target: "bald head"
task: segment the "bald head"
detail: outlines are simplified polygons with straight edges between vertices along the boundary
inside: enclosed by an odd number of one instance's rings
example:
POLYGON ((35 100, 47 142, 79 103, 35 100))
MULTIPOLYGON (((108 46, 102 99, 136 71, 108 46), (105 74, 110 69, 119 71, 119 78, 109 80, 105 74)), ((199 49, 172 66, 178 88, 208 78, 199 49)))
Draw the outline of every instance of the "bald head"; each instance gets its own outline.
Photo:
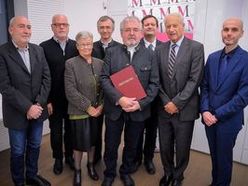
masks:
POLYGON ((223 42, 226 46, 226 52, 230 51, 235 48, 238 44, 239 40, 243 35, 243 23, 241 19, 237 18, 227 18, 223 23, 222 32, 221 30, 222 40, 223 42))

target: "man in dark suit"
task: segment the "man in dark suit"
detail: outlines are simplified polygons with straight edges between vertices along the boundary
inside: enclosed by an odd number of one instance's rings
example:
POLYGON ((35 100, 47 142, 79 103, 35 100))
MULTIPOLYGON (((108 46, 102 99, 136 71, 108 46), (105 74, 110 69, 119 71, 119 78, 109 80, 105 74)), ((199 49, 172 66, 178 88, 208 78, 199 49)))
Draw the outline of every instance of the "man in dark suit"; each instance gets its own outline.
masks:
MULTIPOLYGON (((145 134, 143 130, 144 135, 140 135, 140 139, 138 145, 137 154, 135 159, 137 168, 141 165, 142 161, 142 156, 144 152, 144 165, 146 169, 149 174, 154 174, 155 172, 155 167, 153 163, 154 151, 156 146, 157 128, 158 123, 157 118, 157 111, 158 97, 156 97, 156 99, 152 102, 151 107, 151 117, 148 118, 145 122, 145 134), (145 140, 144 142, 144 137, 145 135, 145 140), (144 144, 144 149, 143 146, 143 142, 144 144)), ((156 35, 158 28, 158 22, 157 18, 151 15, 147 15, 141 20, 142 24, 143 32, 144 37, 141 39, 140 44, 144 46, 154 53, 153 52, 156 48, 157 47, 162 44, 162 42, 156 39, 156 35)))
POLYGON ((243 24, 241 20, 237 18, 230 18, 224 21, 221 33, 222 35, 222 40, 225 45, 224 49, 220 50, 209 55, 204 72, 204 78, 201 87, 201 111, 204 124, 209 145, 212 164, 212 186, 229 186, 231 182, 232 172, 233 150, 237 136, 244 123, 244 116, 243 109, 248 105, 248 53, 239 46, 238 43, 243 34, 243 24))
POLYGON ((118 155, 118 149, 121 139, 121 134, 124 127, 124 143, 122 164, 119 171, 121 180, 125 186, 134 186, 135 184, 133 180, 130 176, 135 167, 134 159, 136 155, 137 144, 144 127, 144 120, 150 117, 150 104, 157 94, 159 81, 157 64, 150 52, 146 48, 139 44, 142 35, 141 30, 142 26, 140 20, 136 17, 126 17, 121 23, 120 27, 122 39, 124 44, 108 49, 106 55, 101 78, 101 83, 104 93, 104 106, 106 130, 105 137, 105 148, 104 159, 106 167, 104 174, 104 180, 101 186, 111 186, 116 174, 116 166, 118 155), (138 100, 122 95, 113 85, 110 79, 110 76, 128 66, 128 65, 132 65, 147 95, 144 99, 138 100))
POLYGON ((159 65, 160 81, 160 89, 159 96, 161 100, 159 107, 159 126, 160 148, 161 158, 164 169, 164 175, 160 181, 160 186, 170 185, 171 181, 173 186, 181 186, 183 178, 183 174, 188 164, 194 124, 194 120, 199 117, 199 98, 198 87, 202 78, 204 62, 204 50, 203 45, 196 41, 190 40, 183 35, 184 29, 184 24, 183 19, 180 14, 174 13, 166 16, 165 19, 165 27, 167 35, 170 40, 160 46, 157 50, 156 54, 159 65), (174 164, 174 149, 176 157, 175 158, 176 162, 174 164))
POLYGON ((11 151, 10 164, 12 179, 15 186, 24 186, 25 180, 26 177, 26 184, 44 186, 50 185, 50 183, 42 177, 38 175, 38 162, 40 147, 42 136, 43 122, 47 117, 46 103, 50 89, 50 76, 49 69, 42 48, 34 44, 29 43, 31 35, 31 26, 29 21, 26 17, 18 16, 10 19, 9 31, 12 41, 9 42, 0 46, 0 91, 2 95, 2 99, 3 119, 4 125, 8 128, 10 145, 11 151))
MULTIPOLYGON (((97 28, 98 32, 100 35, 100 40, 93 43, 93 47, 92 56, 96 58, 103 59, 104 59, 106 50, 117 45, 122 45, 116 41, 115 42, 112 38, 112 34, 114 30, 115 26, 115 22, 114 21, 111 17, 107 16, 101 16, 97 22, 97 28)), ((102 155, 102 130, 103 122, 100 123, 102 123, 102 124, 98 126, 97 143, 95 150, 94 164, 96 164, 101 159, 102 155)), ((99 117, 99 121, 101 118, 102 122, 103 120, 103 115, 99 117)))
POLYGON ((61 174, 63 170, 63 157, 65 156, 65 161, 70 167, 72 170, 74 167, 74 162, 72 156, 73 156, 71 127, 68 114, 67 113, 68 102, 65 95, 64 80, 65 61, 70 58, 78 55, 75 41, 68 38, 69 29, 69 25, 67 17, 65 15, 57 14, 53 16, 51 26, 54 36, 50 39, 41 43, 40 46, 43 47, 46 58, 50 69, 51 75, 52 84, 51 89, 48 100, 48 105, 50 133, 50 140, 53 153, 53 157, 55 160, 53 170, 53 172, 57 175, 61 174), (64 144, 65 155, 63 149, 63 140, 64 144))

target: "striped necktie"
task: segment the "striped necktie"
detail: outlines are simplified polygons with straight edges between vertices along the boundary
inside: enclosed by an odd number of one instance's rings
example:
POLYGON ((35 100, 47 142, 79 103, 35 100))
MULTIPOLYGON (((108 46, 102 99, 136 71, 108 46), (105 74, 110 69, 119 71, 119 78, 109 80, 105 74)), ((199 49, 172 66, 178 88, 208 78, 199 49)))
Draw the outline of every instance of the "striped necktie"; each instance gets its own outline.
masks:
POLYGON ((173 71, 174 66, 176 61, 176 54, 175 49, 177 45, 176 44, 172 44, 169 57, 168 70, 168 75, 170 79, 172 79, 173 71))

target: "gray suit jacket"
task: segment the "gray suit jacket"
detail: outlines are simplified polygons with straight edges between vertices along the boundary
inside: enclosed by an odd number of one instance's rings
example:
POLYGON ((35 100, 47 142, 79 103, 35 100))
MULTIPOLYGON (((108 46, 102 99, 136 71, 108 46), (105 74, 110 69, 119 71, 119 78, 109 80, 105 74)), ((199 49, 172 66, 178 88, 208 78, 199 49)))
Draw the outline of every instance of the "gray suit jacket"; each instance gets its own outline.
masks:
POLYGON ((77 56, 67 60, 65 66, 65 72, 64 76, 65 80, 65 90, 66 96, 68 100, 68 114, 83 115, 87 115, 86 109, 90 106, 97 106, 101 104, 103 98, 102 91, 100 87, 99 77, 102 69, 103 61, 94 57, 90 66, 83 57, 77 56))
POLYGON ((202 44, 198 42, 188 39, 184 37, 176 57, 176 61, 175 65, 172 79, 169 78, 168 73, 168 66, 170 46, 170 41, 167 42, 159 46, 156 51, 156 57, 158 61, 159 66, 160 82, 160 88, 159 95, 161 99, 159 110, 159 115, 163 117, 170 117, 170 114, 164 111, 164 105, 171 101, 179 108, 179 119, 182 121, 193 121, 199 117, 199 95, 198 88, 200 84, 203 75, 204 59, 204 49, 202 44))
POLYGON ((32 104, 38 103, 44 107, 43 115, 39 119, 43 120, 47 118, 46 105, 51 85, 50 80, 50 74, 48 65, 46 61, 44 53, 42 48, 34 44, 29 43, 29 50, 31 69, 31 75, 28 71, 20 55, 15 47, 12 42, 10 42, 0 46, 0 92, 2 96, 3 121, 5 126, 12 129, 19 129, 26 128, 29 122, 27 119, 26 114, 28 110, 32 104))
POLYGON ((104 93, 104 108, 105 116, 113 120, 117 120, 121 115, 123 111, 120 106, 116 104, 123 95, 114 87, 110 79, 111 75, 119 71, 129 65, 133 66, 138 77, 143 87, 146 92, 147 96, 139 101, 141 109, 137 111, 129 113, 131 121, 143 121, 149 117, 150 117, 150 104, 158 93, 159 83, 158 69, 157 62, 152 60, 154 60, 153 56, 144 46, 140 45, 136 47, 136 50, 131 61, 129 54, 125 45, 120 45, 108 49, 106 55, 101 76, 101 83, 104 93))

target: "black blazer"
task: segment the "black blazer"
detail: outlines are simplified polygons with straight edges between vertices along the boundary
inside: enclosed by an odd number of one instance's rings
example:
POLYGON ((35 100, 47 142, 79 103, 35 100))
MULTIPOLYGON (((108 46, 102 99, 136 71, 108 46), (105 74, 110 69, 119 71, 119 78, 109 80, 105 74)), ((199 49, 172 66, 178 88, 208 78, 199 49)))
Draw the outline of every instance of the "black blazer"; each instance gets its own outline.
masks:
POLYGON ((99 41, 97 41, 93 43, 93 47, 92 56, 99 59, 104 59, 105 56, 105 51, 108 49, 115 46, 120 45, 122 45, 119 42, 112 40, 109 44, 107 48, 106 48, 104 52, 104 48, 102 47, 102 43, 99 39, 99 41))
POLYGON ((76 43, 74 40, 68 39, 66 45, 64 54, 63 51, 60 46, 58 42, 57 42, 52 38, 48 40, 41 43, 40 45, 43 49, 50 69, 51 75, 52 84, 51 89, 48 100, 48 103, 52 103, 56 110, 56 112, 58 112, 62 114, 66 114, 67 112, 68 102, 65 95, 64 79, 65 63, 66 60, 73 57, 78 55, 78 51, 76 47, 76 43))
POLYGON ((164 43, 157 48, 156 53, 157 61, 158 59, 160 78, 160 86, 159 97, 161 98, 159 110, 159 115, 165 117, 170 117, 171 115, 164 111, 164 105, 171 101, 179 108, 179 119, 182 121, 193 121, 199 117, 199 93, 198 89, 203 75, 204 59, 204 49, 202 44, 198 42, 188 39, 184 37, 176 57, 176 62, 174 68, 172 80, 168 77, 168 66, 170 46, 170 41, 164 43))
POLYGON ((150 104, 153 100, 157 94, 159 86, 159 79, 157 62, 152 60, 154 60, 153 56, 144 46, 140 45, 136 47, 136 51, 133 56, 132 61, 130 59, 127 49, 125 45, 118 45, 118 46, 110 48, 107 51, 100 80, 101 80, 101 84, 104 92, 104 108, 105 116, 112 120, 116 120, 120 117, 122 112, 124 112, 119 105, 116 104, 123 95, 115 89, 110 79, 110 75, 114 73, 119 71, 128 65, 132 65, 136 72, 141 83, 147 94, 147 96, 139 101, 141 109, 137 111, 130 113, 130 119, 134 121, 143 121, 149 117, 150 117, 150 104))
MULTIPOLYGON (((0 92, 2 96, 3 121, 5 126, 12 129, 19 129, 26 128, 29 122, 27 119, 26 114, 28 110, 32 104, 38 103, 43 106, 44 109, 46 109, 47 100, 50 89, 51 82, 49 68, 46 61, 44 53, 42 48, 34 44, 29 43, 29 50, 31 69, 31 75, 28 71, 20 55, 15 47, 12 42, 8 42, 0 47, 0 92)), ((40 117, 42 120, 47 118, 44 114, 48 114, 44 111, 43 111, 43 115, 40 117)))

